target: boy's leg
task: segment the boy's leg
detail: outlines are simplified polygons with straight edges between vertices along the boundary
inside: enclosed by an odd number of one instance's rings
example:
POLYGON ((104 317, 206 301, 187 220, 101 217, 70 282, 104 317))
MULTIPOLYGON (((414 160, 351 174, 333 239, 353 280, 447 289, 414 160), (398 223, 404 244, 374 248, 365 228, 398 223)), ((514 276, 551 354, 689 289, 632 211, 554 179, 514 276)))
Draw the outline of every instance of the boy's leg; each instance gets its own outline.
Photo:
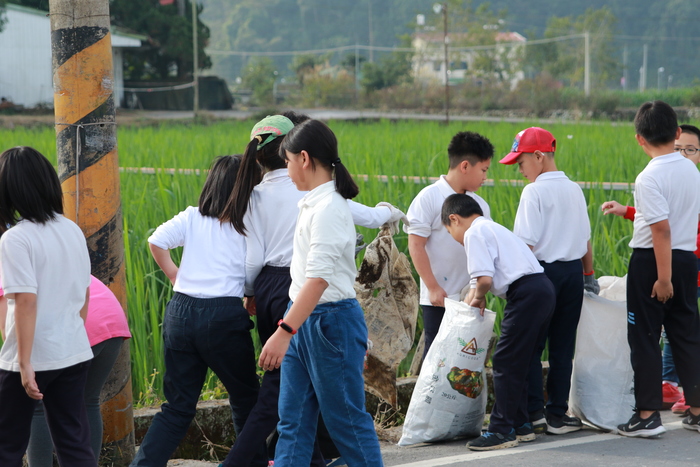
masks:
POLYGON ((655 298, 651 298, 651 292, 657 277, 655 256, 652 249, 635 249, 630 259, 627 279, 628 341, 630 346, 632 367, 634 371, 634 387, 636 406, 638 410, 652 411, 661 410, 662 404, 661 369, 661 357, 658 345, 664 313, 665 306, 655 298))
POLYGON ((21 382, 21 376, 19 372, 12 372, 0 369, 0 401, 2 401, 2 410, 0 410, 0 466, 7 467, 22 467, 22 461, 29 439, 32 415, 36 401, 28 397, 21 382))
POLYGON ((312 314, 307 322, 314 331, 309 340, 309 353, 308 368, 322 415, 330 434, 344 461, 353 466, 364 466, 379 467, 383 466, 379 444, 372 418, 366 410, 363 373, 364 359, 366 353, 368 335, 363 312, 356 300, 343 300, 343 301, 321 306, 325 312, 312 314))
POLYGON ((674 295, 670 302, 670 307, 664 315, 664 325, 673 350, 673 354, 681 384, 684 389, 686 404, 692 407, 700 407, 700 317, 697 306, 696 291, 697 263, 693 253, 674 250, 672 258, 672 279, 674 290, 674 295))
POLYGON ((501 334, 493 359, 493 371, 495 402, 492 412, 488 432, 507 434, 515 427, 516 419, 523 417, 524 398, 527 393, 527 377, 529 369, 528 365, 541 335, 551 317, 555 299, 554 287, 544 274, 527 275, 510 285, 507 295, 507 302, 501 326, 501 334))
POLYGON ((133 467, 158 467, 165 466, 186 433, 196 413, 196 407, 207 372, 207 366, 196 349, 193 338, 202 326, 196 309, 193 305, 197 300, 177 292, 167 306, 163 326, 165 372, 164 377, 164 395, 167 401, 161 407, 161 411, 155 415, 151 424, 131 465, 133 467))
POLYGON ((667 337, 665 329, 662 333, 662 338, 664 345, 662 353, 662 380, 678 384, 679 380, 677 375, 673 358, 672 348, 668 338, 667 337))
POLYGON ((556 292, 556 304, 549 327, 549 370, 547 380, 547 396, 546 411, 548 416, 552 415, 558 418, 564 417, 568 409, 568 399, 570 390, 576 334, 581 312, 583 297, 583 278, 581 261, 573 261, 544 264, 545 272, 554 285, 556 292))
POLYGON ((91 362, 87 361, 61 370, 54 370, 59 373, 51 380, 43 391, 44 395, 43 402, 50 431, 60 465, 80 467, 97 467, 97 462, 90 443, 90 430, 84 398, 84 390, 88 372, 91 362))
POLYGON ((439 330, 439 328, 445 312, 445 308, 433 306, 421 305, 423 313, 423 317, 425 340, 423 359, 427 356, 428 351, 439 330))

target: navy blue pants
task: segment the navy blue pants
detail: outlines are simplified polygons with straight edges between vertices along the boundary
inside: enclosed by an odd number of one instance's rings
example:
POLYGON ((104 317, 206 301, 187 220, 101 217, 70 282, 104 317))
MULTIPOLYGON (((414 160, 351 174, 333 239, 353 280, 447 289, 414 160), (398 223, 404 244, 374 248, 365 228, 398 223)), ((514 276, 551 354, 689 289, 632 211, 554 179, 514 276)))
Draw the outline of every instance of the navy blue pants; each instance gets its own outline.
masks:
POLYGON ((492 360, 495 400, 491 415, 488 431, 505 434, 529 421, 527 407, 528 389, 528 369, 538 344, 546 334, 546 329, 553 312, 555 301, 555 292, 552 284, 545 274, 540 273, 521 277, 509 286, 506 296, 507 301, 501 325, 501 334, 492 360))
POLYGON ((673 297, 664 304, 651 296, 653 285, 657 278, 656 260, 653 249, 634 249, 629 264, 627 283, 628 339, 630 345, 632 366, 634 370, 634 387, 637 410, 660 410, 662 406, 662 359, 658 346, 659 337, 663 326, 673 350, 673 357, 680 383, 684 390, 687 405, 700 408, 700 317, 697 304, 697 259, 691 251, 672 250, 672 273, 673 297))
POLYGON ((423 313, 424 337, 424 350, 423 359, 424 359, 438 332, 445 312, 445 308, 435 306, 421 305, 423 313))
POLYGON ((541 357, 547 341, 549 342, 549 371, 547 379, 547 399, 546 408, 547 412, 558 417, 564 416, 568 409, 568 399, 570 390, 576 334, 581 312, 583 297, 583 269, 581 260, 548 263, 540 262, 554 287, 556 296, 556 305, 546 335, 540 341, 531 361, 528 382, 528 413, 534 413, 544 409, 544 395, 543 391, 541 357))
MULTIPOLYGON (((46 412, 46 417, 59 461, 61 466, 80 467, 96 467, 97 463, 90 442, 90 431, 84 399, 84 391, 90 360, 62 369, 35 372, 35 378, 39 389, 44 395, 43 402, 46 412)), ((0 370, 0 467, 20 467, 29 441, 32 418, 37 401, 28 397, 21 382, 21 376, 19 372, 0 370)))
MULTIPOLYGON (((255 354, 250 331, 254 325, 238 297, 199 299, 176 292, 167 306, 163 326, 165 353, 164 395, 168 401, 161 406, 161 412, 156 414, 136 456, 131 466, 164 467, 185 435, 196 412, 196 407, 209 367, 218 376, 229 394, 234 429, 237 434, 241 432, 251 410, 257 400, 259 384, 256 372, 255 354)), ((264 443, 259 444, 257 453, 261 462, 266 459, 264 443)))
MULTIPOLYGON (((223 463, 223 467, 267 467, 267 460, 261 463, 255 461, 259 445, 264 444, 279 422, 278 407, 278 402, 280 390, 280 369, 264 372, 264 374, 257 402, 250 413, 244 428, 238 435, 234 445, 223 463)), ((254 282, 256 304, 257 330, 263 346, 277 328, 278 321, 283 318, 289 303, 289 289, 291 282, 289 268, 265 266, 254 282)), ((320 467, 326 466, 321 452, 316 444, 311 466, 320 467)))

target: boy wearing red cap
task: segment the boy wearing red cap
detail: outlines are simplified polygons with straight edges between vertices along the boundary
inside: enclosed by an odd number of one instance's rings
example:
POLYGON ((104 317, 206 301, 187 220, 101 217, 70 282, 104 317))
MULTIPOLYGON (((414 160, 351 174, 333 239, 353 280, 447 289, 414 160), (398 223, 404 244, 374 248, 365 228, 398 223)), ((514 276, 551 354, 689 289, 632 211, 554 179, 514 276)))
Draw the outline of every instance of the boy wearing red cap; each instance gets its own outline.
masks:
POLYGON ((554 157, 557 142, 550 132, 542 128, 532 127, 517 133, 510 153, 499 162, 505 164, 518 164, 520 173, 532 183, 524 187, 516 216, 513 230, 531 249, 555 287, 556 304, 546 337, 540 341, 531 362, 528 380, 528 410, 535 433, 562 434, 582 429, 580 418, 566 416, 576 332, 581 310, 584 288, 596 294, 600 290, 594 276, 590 238, 590 226, 585 198, 580 187, 557 169, 554 157), (547 381, 548 400, 545 410, 542 377, 541 356, 548 338, 549 342, 549 371, 547 381))

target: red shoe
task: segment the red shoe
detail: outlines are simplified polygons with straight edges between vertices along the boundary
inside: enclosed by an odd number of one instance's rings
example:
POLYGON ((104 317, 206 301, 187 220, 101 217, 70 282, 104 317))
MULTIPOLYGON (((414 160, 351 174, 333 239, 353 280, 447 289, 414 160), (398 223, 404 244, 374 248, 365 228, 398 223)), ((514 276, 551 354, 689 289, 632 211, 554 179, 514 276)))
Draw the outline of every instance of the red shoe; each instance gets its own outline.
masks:
POLYGON ((669 409, 676 403, 683 398, 682 392, 675 386, 667 382, 663 382, 662 386, 663 398, 662 409, 669 409))
POLYGON ((683 415, 688 411, 690 407, 686 405, 686 401, 684 395, 680 400, 673 405, 671 410, 674 414, 683 415))

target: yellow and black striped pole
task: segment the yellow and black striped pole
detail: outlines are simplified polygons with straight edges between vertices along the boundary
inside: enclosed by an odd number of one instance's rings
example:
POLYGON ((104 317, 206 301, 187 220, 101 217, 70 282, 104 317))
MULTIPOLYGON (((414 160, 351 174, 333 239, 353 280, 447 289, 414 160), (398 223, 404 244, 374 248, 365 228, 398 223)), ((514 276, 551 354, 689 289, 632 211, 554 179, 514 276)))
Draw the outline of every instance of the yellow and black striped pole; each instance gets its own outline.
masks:
MULTIPOLYGON (((94 275, 110 287, 126 311, 123 232, 116 137, 114 87, 109 9, 109 0, 49 0, 53 65, 54 98, 59 174, 64 194, 64 207, 66 216, 76 221, 86 235, 94 275)), ((134 457, 134 433, 129 346, 127 340, 101 394, 104 431, 103 452, 111 458, 109 465, 120 466, 128 465, 134 457)))

